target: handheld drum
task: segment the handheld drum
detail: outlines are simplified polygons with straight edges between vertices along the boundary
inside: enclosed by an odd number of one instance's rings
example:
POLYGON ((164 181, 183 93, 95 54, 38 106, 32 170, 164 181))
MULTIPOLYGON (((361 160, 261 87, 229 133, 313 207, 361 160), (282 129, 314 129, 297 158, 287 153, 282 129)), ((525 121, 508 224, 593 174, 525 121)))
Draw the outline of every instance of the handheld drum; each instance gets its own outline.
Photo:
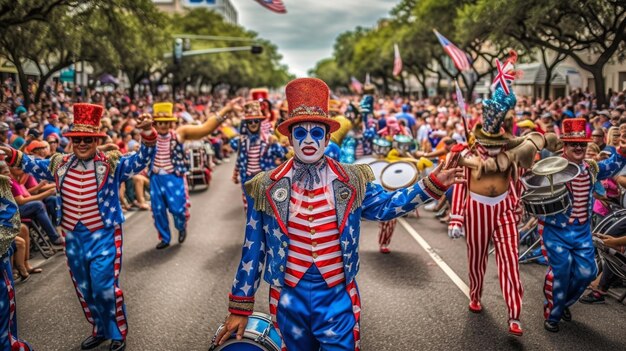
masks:
POLYGON ((278 332, 273 325, 270 316, 264 313, 254 312, 248 319, 248 323, 244 332, 242 340, 237 340, 234 334, 224 344, 217 346, 214 344, 218 335, 224 326, 223 324, 219 327, 214 336, 209 351, 281 351, 282 340, 278 332))
POLYGON ((418 179, 418 172, 413 162, 399 161, 387 165, 382 171, 380 179, 384 188, 391 191, 410 186, 414 184, 418 179))
POLYGON ((377 160, 370 162, 369 165, 372 170, 375 177, 374 183, 378 184, 382 184, 381 181, 381 176, 384 169, 390 164, 388 161, 384 160, 377 160))

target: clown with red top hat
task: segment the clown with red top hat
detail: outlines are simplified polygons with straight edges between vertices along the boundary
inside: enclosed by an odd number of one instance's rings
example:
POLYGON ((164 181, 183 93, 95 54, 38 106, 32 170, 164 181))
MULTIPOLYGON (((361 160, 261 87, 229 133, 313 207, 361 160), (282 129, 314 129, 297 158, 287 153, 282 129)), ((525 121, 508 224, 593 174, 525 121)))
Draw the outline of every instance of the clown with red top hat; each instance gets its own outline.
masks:
POLYGON ((275 168, 275 159, 284 160, 288 149, 275 142, 262 137, 262 123, 267 120, 267 115, 263 112, 260 101, 256 100, 248 101, 244 106, 244 116, 242 120, 244 124, 242 130, 246 131, 241 137, 231 139, 230 144, 233 149, 237 151, 237 157, 235 167, 232 178, 235 184, 241 184, 244 202, 244 207, 247 206, 244 184, 260 172, 275 168))
POLYGON ((558 332, 560 320, 570 321, 573 317, 570 308, 584 292, 587 287, 597 276, 594 246, 592 241, 591 222, 594 183, 615 176, 626 164, 626 135, 621 136, 619 150, 608 159, 598 162, 591 159, 585 159, 587 144, 592 141, 586 134, 586 120, 582 118, 569 118, 562 121, 563 157, 580 168, 580 174, 567 184, 572 205, 566 212, 539 218, 543 252, 546 256, 549 267, 544 284, 544 328, 551 332, 558 332))
POLYGON ((249 316, 254 310, 255 294, 262 277, 270 286, 270 312, 274 325, 283 337, 283 350, 360 350, 360 300, 355 277, 359 269, 358 247, 361 218, 379 221, 388 220, 406 214, 433 197, 440 196, 453 182, 458 169, 443 171, 435 170, 429 177, 410 187, 387 193, 380 185, 373 183, 374 177, 370 166, 341 164, 323 155, 332 133, 340 128, 340 124, 329 116, 329 88, 323 81, 313 78, 301 78, 291 82, 285 87, 289 107, 288 118, 278 126, 278 131, 287 136, 294 149, 294 156, 273 170, 259 173, 244 185, 248 201, 247 222, 241 260, 229 297, 229 316, 215 339, 215 344, 223 344, 234 332, 238 340, 242 338, 249 316))
POLYGON ((18 167, 40 179, 55 182, 59 196, 59 215, 65 241, 67 260, 74 286, 86 318, 93 325, 92 334, 82 342, 81 349, 92 349, 107 340, 111 340, 110 350, 124 350, 128 328, 123 294, 118 283, 122 257, 122 226, 124 221, 118 193, 121 183, 145 168, 154 156, 157 135, 150 118, 142 117, 136 127, 142 131, 143 143, 137 153, 123 156, 117 151, 105 152, 99 151, 98 146, 107 135, 99 131, 103 108, 98 105, 80 103, 73 105, 74 119, 69 131, 63 135, 71 140, 73 154, 55 154, 49 159, 35 159, 16 150, 3 149, 9 155, 8 162, 12 167, 18 167))

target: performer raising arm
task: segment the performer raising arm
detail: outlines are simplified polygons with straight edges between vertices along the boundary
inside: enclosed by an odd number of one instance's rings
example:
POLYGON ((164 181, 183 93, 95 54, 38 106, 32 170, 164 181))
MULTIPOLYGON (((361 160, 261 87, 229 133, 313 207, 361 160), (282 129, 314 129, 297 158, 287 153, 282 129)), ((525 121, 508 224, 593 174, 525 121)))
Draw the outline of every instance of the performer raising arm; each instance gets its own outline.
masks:
POLYGON ((104 153, 96 149, 106 135, 100 132, 100 124, 103 108, 98 105, 80 103, 74 105, 74 123, 65 136, 71 139, 74 154, 56 154, 47 160, 34 159, 14 149, 0 147, 9 156, 7 160, 11 166, 18 167, 42 180, 55 181, 61 205, 60 216, 66 243, 66 254, 71 277, 87 320, 93 325, 92 335, 83 341, 80 347, 84 350, 93 349, 106 340, 111 339, 110 350, 115 351, 125 350, 125 340, 128 330, 123 294, 118 284, 122 255, 122 224, 124 220, 118 194, 121 183, 145 168, 154 155, 157 135, 149 116, 142 116, 137 127, 142 130, 143 142, 138 152, 124 157, 117 151, 104 153))
POLYGON ((265 265, 264 279, 270 284, 270 310, 274 324, 283 336, 284 348, 293 351, 320 350, 358 350, 360 342, 360 302, 355 277, 359 268, 358 248, 361 218, 380 221, 392 219, 414 210, 417 206, 434 197, 439 196, 453 183, 457 169, 442 171, 438 169, 429 177, 410 187, 386 193, 381 186, 373 183, 373 174, 368 165, 344 165, 324 156, 324 151, 330 140, 330 134, 339 128, 339 123, 328 117, 329 88, 323 81, 313 78, 302 78, 290 82, 286 88, 290 116, 277 129, 284 135, 288 135, 296 155, 273 171, 260 173, 246 184, 249 203, 242 256, 229 298, 229 316, 215 342, 220 344, 226 341, 234 331, 240 340, 254 306, 255 295, 265 265))

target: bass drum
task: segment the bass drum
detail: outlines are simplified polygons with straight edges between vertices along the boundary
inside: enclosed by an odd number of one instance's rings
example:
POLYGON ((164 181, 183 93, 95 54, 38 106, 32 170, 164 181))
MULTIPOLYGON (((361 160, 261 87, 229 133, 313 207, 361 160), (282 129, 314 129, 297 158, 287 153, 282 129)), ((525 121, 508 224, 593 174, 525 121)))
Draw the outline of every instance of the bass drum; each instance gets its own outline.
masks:
POLYGON ((398 161, 387 165, 383 170, 381 174, 381 183, 385 189, 391 191, 412 186, 418 179, 418 172, 413 162, 398 161))
MULTIPOLYGON (((597 249, 600 256, 605 261, 612 272, 622 279, 626 281, 626 257, 623 246, 621 250, 617 250, 605 246, 600 238, 594 236, 593 239, 594 245, 597 249)), ((593 232, 602 234, 618 238, 626 235, 626 210, 623 209, 613 212, 605 218, 594 228, 593 232)))
POLYGON ((382 184, 381 181, 381 176, 383 171, 389 164, 389 162, 384 160, 376 160, 370 163, 369 164, 369 165, 373 172, 375 177, 374 183, 378 184, 382 184))
POLYGON ((255 312, 249 316, 248 321, 242 340, 238 340, 232 335, 230 339, 220 346, 215 345, 216 339, 223 327, 223 324, 219 327, 214 336, 209 351, 281 351, 282 340, 277 330, 275 329, 271 320, 271 316, 263 313, 255 312))
POLYGON ((369 164, 373 162, 378 160, 379 159, 373 156, 364 156, 360 158, 355 160, 354 164, 369 164))

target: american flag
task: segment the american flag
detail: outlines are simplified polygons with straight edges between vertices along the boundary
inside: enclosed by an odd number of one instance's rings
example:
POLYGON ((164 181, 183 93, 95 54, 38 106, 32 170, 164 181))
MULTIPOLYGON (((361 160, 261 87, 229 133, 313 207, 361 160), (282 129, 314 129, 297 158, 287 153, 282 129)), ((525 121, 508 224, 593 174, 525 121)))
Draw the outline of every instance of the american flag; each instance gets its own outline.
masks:
POLYGON ((471 69, 471 65, 468 57, 466 53, 458 48, 451 42, 437 31, 433 29, 433 30, 444 50, 452 59, 457 69, 462 72, 466 71, 471 69))
POLYGON ((270 10, 274 12, 283 14, 287 12, 286 8, 282 0, 256 0, 258 3, 270 10))
POLYGON ((398 45, 394 43, 394 60, 393 75, 396 76, 400 75, 400 72, 401 74, 403 68, 403 64, 398 45))
POLYGON ((363 91, 362 90, 363 86, 361 82, 353 76, 351 78, 351 86, 354 91, 359 94, 363 91))

